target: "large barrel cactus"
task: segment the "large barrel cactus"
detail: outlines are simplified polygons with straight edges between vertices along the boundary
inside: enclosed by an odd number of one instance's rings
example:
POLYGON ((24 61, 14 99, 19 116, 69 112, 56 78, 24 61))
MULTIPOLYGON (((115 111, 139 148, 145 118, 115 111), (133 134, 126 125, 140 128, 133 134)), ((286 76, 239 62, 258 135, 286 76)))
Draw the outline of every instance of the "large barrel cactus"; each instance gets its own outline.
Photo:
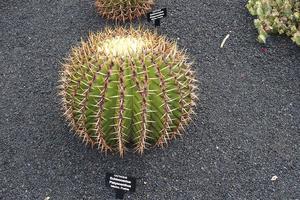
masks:
POLYGON ((61 93, 66 117, 74 131, 88 144, 97 145, 100 150, 118 152, 122 157, 126 150, 133 148, 142 155, 145 148, 153 146, 164 146, 168 140, 178 136, 190 119, 196 96, 194 92, 196 88, 194 74, 185 54, 177 49, 176 44, 168 41, 163 37, 146 30, 130 28, 129 29, 119 28, 115 29, 107 29, 102 32, 90 35, 87 42, 82 42, 80 46, 73 48, 71 53, 63 67, 61 78, 61 93))
POLYGON ((150 11, 154 3, 154 0, 95 0, 95 5, 100 15, 106 18, 117 21, 124 21, 128 20, 130 21, 136 18, 144 15, 149 11, 150 11))

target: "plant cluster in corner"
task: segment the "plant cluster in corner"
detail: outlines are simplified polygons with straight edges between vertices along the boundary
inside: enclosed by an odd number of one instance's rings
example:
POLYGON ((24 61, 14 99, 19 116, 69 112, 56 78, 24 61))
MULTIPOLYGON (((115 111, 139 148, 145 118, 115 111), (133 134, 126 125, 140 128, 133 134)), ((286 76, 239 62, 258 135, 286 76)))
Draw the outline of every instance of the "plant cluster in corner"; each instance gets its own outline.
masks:
POLYGON ((267 38, 269 34, 280 34, 280 35, 284 34, 290 37, 296 44, 300 46, 300 0, 249 0, 247 7, 251 14, 258 17, 254 22, 255 26, 258 30, 259 34, 258 41, 265 44, 267 38))

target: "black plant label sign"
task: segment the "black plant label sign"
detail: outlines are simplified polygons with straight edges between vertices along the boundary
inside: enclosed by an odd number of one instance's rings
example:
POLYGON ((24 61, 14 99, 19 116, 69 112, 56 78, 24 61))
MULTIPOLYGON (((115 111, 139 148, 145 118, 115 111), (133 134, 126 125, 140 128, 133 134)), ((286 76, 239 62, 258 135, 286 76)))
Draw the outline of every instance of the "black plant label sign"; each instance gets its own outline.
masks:
POLYGON ((111 188, 115 189, 116 193, 116 199, 123 199, 126 192, 135 192, 136 184, 136 178, 132 177, 125 176, 113 174, 111 173, 106 173, 106 179, 105 177, 106 186, 111 188))
POLYGON ((149 22, 153 21, 155 24, 155 26, 160 26, 160 20, 163 18, 167 16, 167 8, 161 8, 163 9, 158 9, 151 12, 147 13, 147 18, 148 22, 149 22))

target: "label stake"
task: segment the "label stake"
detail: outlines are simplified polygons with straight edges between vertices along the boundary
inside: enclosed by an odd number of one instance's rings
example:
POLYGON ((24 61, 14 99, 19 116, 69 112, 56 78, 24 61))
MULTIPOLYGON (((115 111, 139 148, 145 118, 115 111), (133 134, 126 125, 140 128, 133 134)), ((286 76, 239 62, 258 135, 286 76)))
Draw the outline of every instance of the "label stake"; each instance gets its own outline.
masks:
POLYGON ((167 8, 163 8, 161 9, 155 10, 151 12, 147 13, 147 21, 150 22, 152 21, 153 23, 154 21, 155 27, 160 26, 160 20, 165 17, 167 16, 167 8))
POLYGON ((132 177, 118 175, 110 173, 106 173, 105 181, 107 186, 114 189, 116 193, 116 199, 123 199, 126 192, 135 192, 136 184, 136 178, 132 177))

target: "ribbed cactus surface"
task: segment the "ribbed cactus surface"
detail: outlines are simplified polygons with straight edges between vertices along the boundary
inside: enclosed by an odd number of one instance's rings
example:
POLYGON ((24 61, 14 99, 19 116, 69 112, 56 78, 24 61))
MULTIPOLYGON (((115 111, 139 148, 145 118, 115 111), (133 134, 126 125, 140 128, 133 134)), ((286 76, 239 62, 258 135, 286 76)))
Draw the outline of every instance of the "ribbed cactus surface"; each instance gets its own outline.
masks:
POLYGON ((66 117, 77 134, 82 137, 83 141, 92 145, 97 145, 100 150, 118 152, 122 157, 128 147, 132 147, 137 151, 142 154, 145 148, 153 146, 164 146, 168 140, 178 136, 190 119, 196 96, 194 92, 196 88, 194 74, 185 54, 177 49, 177 45, 154 33, 141 29, 128 29, 119 28, 115 29, 107 29, 102 32, 90 35, 89 39, 73 49, 69 57, 64 64, 61 79, 61 93, 66 117))
POLYGON ((258 16, 258 19, 255 20, 255 25, 258 30, 259 34, 258 39, 259 42, 265 43, 268 36, 268 34, 284 34, 291 37, 296 44, 300 46, 300 0, 249 0, 247 7, 250 13, 255 16, 258 16))
POLYGON ((154 3, 154 0, 95 0, 95 5, 100 15, 101 15, 106 18, 117 21, 124 21, 128 20, 130 21, 136 18, 144 15, 149 11, 150 11, 154 3))

